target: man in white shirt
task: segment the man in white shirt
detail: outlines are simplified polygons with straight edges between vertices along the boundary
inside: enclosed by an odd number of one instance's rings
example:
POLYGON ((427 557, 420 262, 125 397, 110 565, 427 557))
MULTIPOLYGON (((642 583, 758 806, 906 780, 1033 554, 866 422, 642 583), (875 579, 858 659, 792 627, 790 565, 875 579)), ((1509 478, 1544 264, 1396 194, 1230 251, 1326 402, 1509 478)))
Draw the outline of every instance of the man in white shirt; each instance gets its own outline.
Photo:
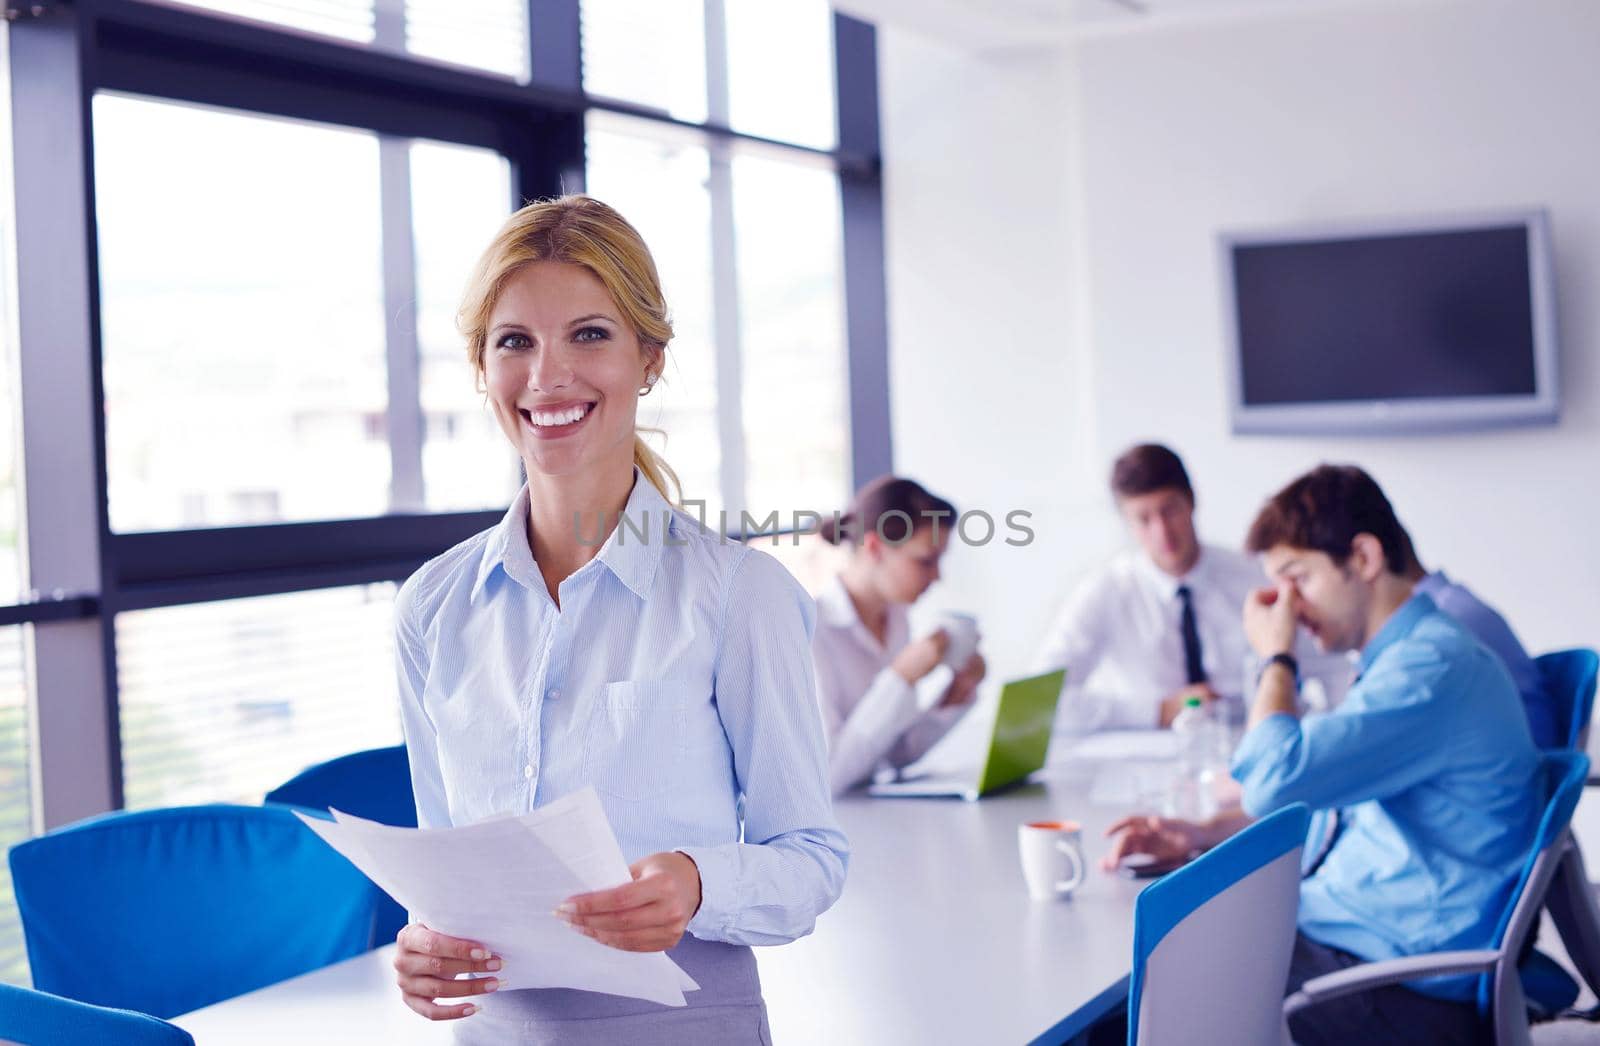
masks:
MULTIPOLYGON (((1195 494, 1182 462, 1172 450, 1157 444, 1140 444, 1123 453, 1112 466, 1111 488, 1118 508, 1136 544, 1092 574, 1069 599, 1049 629, 1033 670, 1068 669, 1068 682, 1057 712, 1057 733, 1081 734, 1099 730, 1168 727, 1189 698, 1228 702, 1229 710, 1242 708, 1243 695, 1253 689, 1255 662, 1239 620, 1248 593, 1267 583, 1259 564, 1240 552, 1199 542, 1194 525, 1195 494)), ((1319 677, 1328 696, 1341 695, 1350 675, 1346 660, 1318 655, 1301 637, 1302 672, 1319 677)))

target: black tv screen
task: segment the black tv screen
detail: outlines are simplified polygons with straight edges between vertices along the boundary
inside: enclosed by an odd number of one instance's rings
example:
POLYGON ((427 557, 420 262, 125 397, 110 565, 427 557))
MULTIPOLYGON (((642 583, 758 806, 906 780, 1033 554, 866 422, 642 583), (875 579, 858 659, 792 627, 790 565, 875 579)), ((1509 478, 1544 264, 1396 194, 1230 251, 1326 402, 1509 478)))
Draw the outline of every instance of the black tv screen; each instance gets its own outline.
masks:
POLYGON ((1236 361, 1234 416, 1236 430, 1305 431, 1361 428, 1462 427, 1554 417, 1554 344, 1543 215, 1534 212, 1481 224, 1324 234, 1224 238, 1236 361))

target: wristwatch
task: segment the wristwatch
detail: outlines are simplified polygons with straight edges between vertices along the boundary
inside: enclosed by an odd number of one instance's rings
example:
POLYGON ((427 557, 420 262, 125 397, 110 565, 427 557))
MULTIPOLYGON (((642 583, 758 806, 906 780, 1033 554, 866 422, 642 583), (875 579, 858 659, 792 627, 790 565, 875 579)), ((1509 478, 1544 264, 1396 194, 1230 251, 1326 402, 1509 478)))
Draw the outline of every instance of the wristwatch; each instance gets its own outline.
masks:
POLYGON ((1274 664, 1282 664, 1290 671, 1295 689, 1299 690, 1300 680, 1297 661, 1292 654, 1285 652, 1280 652, 1274 654, 1263 663, 1257 677, 1257 683, 1258 687, 1267 670, 1274 664))

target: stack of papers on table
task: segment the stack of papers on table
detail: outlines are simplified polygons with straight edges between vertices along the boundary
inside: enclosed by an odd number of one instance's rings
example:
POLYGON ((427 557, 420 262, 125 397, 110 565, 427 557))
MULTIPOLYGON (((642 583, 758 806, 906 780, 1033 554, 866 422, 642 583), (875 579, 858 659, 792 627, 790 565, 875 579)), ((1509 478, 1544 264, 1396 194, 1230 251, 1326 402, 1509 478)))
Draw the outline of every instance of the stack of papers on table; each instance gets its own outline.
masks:
POLYGON ((685 1006, 684 992, 698 989, 697 983, 664 953, 638 953, 613 949, 576 932, 553 913, 557 905, 573 895, 623 885, 633 878, 594 789, 586 788, 526 815, 493 819, 468 826, 444 829, 396 828, 331 810, 333 821, 299 815, 305 823, 410 912, 412 918, 443 934, 475 940, 503 959, 502 989, 571 988, 639 998, 670 1006, 685 1006))

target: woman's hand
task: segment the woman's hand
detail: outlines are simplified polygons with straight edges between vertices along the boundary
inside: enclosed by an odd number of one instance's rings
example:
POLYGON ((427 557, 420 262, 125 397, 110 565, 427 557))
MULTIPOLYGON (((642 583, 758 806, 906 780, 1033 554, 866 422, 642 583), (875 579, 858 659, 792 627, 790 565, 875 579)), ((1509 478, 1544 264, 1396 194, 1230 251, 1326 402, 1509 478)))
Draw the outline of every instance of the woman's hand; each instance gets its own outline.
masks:
POLYGON ((417 1013, 431 1020, 454 1020, 471 1015, 478 1008, 472 1004, 440 1005, 435 1000, 481 995, 499 989, 499 980, 491 977, 456 979, 457 975, 491 973, 501 969, 502 961, 479 943, 435 932, 420 924, 410 924, 401 929, 397 937, 398 948, 394 961, 399 986, 406 1004, 417 1013))
POLYGON ((937 707, 950 708, 969 704, 975 696, 979 684, 986 675, 986 663, 981 654, 975 652, 955 675, 954 679, 937 707))
POLYGON ((556 908, 556 914, 575 929, 605 945, 623 950, 644 952, 665 951, 675 946, 701 904, 701 880, 694 861, 681 852, 655 853, 630 866, 633 882, 610 889, 574 896, 556 908))
POLYGON ((908 643, 892 661, 890 666, 909 684, 915 684, 940 664, 944 657, 949 644, 949 635, 941 628, 921 638, 908 643))

